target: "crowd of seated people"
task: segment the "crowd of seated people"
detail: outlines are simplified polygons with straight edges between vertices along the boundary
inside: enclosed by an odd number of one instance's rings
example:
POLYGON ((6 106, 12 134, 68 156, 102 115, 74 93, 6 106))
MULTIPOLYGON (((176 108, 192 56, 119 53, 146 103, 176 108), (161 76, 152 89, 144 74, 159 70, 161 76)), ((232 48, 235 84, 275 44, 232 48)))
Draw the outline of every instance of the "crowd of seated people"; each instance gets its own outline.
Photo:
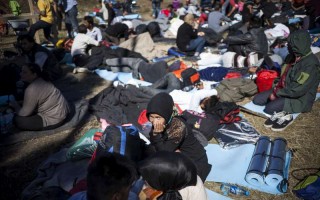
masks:
MULTIPOLYGON (((170 72, 167 62, 150 63, 142 54, 118 47, 123 41, 135 36, 133 21, 124 21, 112 24, 109 19, 105 30, 95 26, 93 17, 88 16, 84 17, 84 24, 77 25, 73 18, 77 9, 77 2, 69 0, 64 8, 69 21, 69 34, 74 40, 70 51, 74 64, 91 72, 100 67, 115 72, 131 72, 135 80, 152 82, 149 86, 137 86, 136 90, 151 96, 146 107, 146 117, 151 127, 148 134, 150 155, 146 156, 141 162, 135 163, 125 156, 112 153, 96 158, 90 163, 87 176, 87 189, 72 196, 71 200, 118 199, 137 199, 139 195, 149 200, 150 191, 158 200, 167 199, 208 199, 203 185, 211 169, 205 149, 195 136, 187 123, 174 109, 177 102, 184 97, 175 92, 182 91, 190 95, 187 99, 193 100, 184 107, 201 113, 206 113, 205 103, 219 101, 219 94, 212 84, 206 89, 196 65, 170 72), (133 194, 133 185, 138 187, 140 179, 139 193, 133 194)), ((312 5, 318 9, 316 1, 310 0, 305 4, 301 1, 282 1, 279 5, 267 0, 245 1, 244 0, 218 1, 211 6, 211 12, 201 13, 199 2, 193 1, 183 10, 177 10, 177 14, 183 21, 177 30, 176 45, 181 52, 191 52, 193 58, 202 59, 205 47, 218 48, 225 46, 225 50, 232 53, 234 57, 229 59, 230 63, 238 63, 242 62, 241 66, 222 66, 245 79, 248 75, 257 74, 263 70, 271 70, 265 66, 279 65, 278 76, 271 87, 251 97, 254 105, 265 106, 263 111, 271 117, 263 124, 275 131, 284 131, 293 121, 293 113, 311 112, 320 82, 320 68, 319 59, 312 50, 309 30, 319 27, 319 14, 317 9, 309 9, 312 5), (300 20, 299 24, 283 23, 290 28, 290 33, 283 33, 281 47, 287 49, 283 63, 273 59, 276 44, 270 44, 265 31, 274 27, 275 17, 284 15, 292 17, 296 15, 305 15, 310 20, 300 20), (199 16, 208 13, 208 20, 203 23, 222 38, 214 45, 209 45, 210 34, 204 33, 199 22, 199 16), (241 20, 235 19, 236 15, 243 15, 241 20), (254 61, 250 60, 252 54, 257 55, 254 61), (303 5, 307 12, 300 10, 303 5)), ((53 52, 35 42, 33 35, 41 26, 44 30, 46 39, 51 40, 48 34, 49 24, 43 11, 50 12, 38 3, 41 15, 40 22, 32 26, 29 34, 18 37, 17 44, 25 61, 19 70, 19 77, 24 85, 24 94, 22 102, 12 101, 9 104, 15 111, 14 123, 20 130, 39 131, 57 128, 65 123, 70 114, 69 104, 61 92, 53 83, 64 75, 60 64, 53 52)), ((170 6, 157 14, 157 7, 155 11, 157 18, 163 15, 170 18, 175 16, 174 9, 170 6)), ((130 90, 131 86, 125 85, 122 90, 130 90)), ((108 2, 108 10, 113 8, 108 2)), ((118 88, 118 84, 109 87, 118 88)))

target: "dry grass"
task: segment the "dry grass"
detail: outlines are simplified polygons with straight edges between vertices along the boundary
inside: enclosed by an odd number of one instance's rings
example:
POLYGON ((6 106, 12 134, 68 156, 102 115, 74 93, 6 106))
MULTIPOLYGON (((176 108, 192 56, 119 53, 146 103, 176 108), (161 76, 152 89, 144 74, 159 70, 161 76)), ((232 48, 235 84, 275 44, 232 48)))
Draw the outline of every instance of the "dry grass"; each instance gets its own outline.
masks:
MULTIPOLYGON (((35 178, 37 166, 51 154, 68 145, 80 137, 84 132, 93 127, 97 127, 98 123, 94 120, 89 120, 73 129, 45 137, 39 138, 12 146, 0 147, 1 162, 0 163, 0 193, 1 199, 19 199, 23 189, 27 185, 35 178)), ((310 113, 301 114, 292 125, 282 132, 274 132, 264 127, 263 124, 265 119, 245 113, 243 113, 244 117, 263 135, 270 136, 271 138, 282 137, 287 139, 289 148, 293 150, 294 154, 291 165, 290 171, 303 168, 316 168, 320 166, 320 150, 319 146, 320 142, 319 130, 320 110, 320 103, 318 100, 310 113)), ((92 74, 72 74, 68 68, 66 68, 67 77, 57 84, 69 100, 86 99, 92 97, 111 83, 104 81, 92 74)), ((229 196, 235 199, 272 200, 286 200, 297 199, 291 192, 292 187, 298 182, 290 176, 289 179, 289 188, 288 193, 280 196, 272 195, 252 190, 249 198, 233 196, 229 196)), ((151 19, 151 1, 147 0, 139 0, 138 4, 143 17, 147 19, 151 19)), ((80 7, 80 12, 90 11, 91 7, 83 5, 91 5, 93 7, 96 0, 78 0, 80 7)), ((214 191, 219 192, 220 183, 205 182, 206 186, 214 191)), ((308 172, 302 172, 297 174, 302 178, 308 172)), ((165 0, 162 7, 170 2, 165 0)), ((210 142, 215 144, 215 141, 210 142)))

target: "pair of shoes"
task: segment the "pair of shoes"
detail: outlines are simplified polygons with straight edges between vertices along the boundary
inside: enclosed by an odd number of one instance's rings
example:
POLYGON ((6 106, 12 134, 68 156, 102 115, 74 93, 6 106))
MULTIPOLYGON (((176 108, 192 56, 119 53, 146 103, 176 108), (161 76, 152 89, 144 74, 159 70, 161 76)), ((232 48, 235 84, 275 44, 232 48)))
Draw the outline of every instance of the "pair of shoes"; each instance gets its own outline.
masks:
POLYGON ((293 121, 293 117, 292 114, 287 113, 284 111, 276 113, 269 118, 269 120, 268 118, 264 124, 265 127, 271 128, 271 130, 276 131, 282 131, 286 129, 293 121))

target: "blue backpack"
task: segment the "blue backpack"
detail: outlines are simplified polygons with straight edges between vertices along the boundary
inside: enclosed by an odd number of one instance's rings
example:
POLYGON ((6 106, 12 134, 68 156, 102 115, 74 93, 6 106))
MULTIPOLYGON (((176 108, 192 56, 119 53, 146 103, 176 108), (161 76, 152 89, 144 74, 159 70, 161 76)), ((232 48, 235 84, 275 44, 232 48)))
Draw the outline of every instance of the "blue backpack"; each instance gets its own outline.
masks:
POLYGON ((320 171, 315 174, 312 174, 308 176, 298 183, 293 189, 293 193, 298 197, 301 199, 308 200, 319 200, 320 198, 320 171))

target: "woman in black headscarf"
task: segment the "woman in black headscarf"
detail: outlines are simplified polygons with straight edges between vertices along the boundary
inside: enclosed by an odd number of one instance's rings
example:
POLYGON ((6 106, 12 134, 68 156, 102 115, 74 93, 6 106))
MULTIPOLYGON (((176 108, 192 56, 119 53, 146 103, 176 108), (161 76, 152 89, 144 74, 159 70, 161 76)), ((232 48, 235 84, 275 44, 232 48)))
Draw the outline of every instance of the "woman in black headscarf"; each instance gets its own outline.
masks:
POLYGON ((181 153, 160 151, 156 153, 150 157, 146 159, 139 164, 139 171, 143 178, 150 187, 161 192, 159 196, 155 199, 160 200, 190 200, 199 199, 204 200, 208 199, 207 195, 204 188, 203 183, 197 175, 197 171, 196 167, 192 161, 181 153))
POLYGON ((185 122, 181 117, 175 116, 173 111, 174 103, 172 98, 169 94, 161 92, 163 93, 159 93, 152 98, 148 104, 147 109, 147 116, 148 120, 152 123, 152 129, 150 133, 149 132, 151 144, 155 149, 157 151, 168 151, 175 152, 180 152, 192 160, 196 165, 197 169, 197 173, 201 178, 204 182, 211 169, 211 165, 208 162, 207 156, 204 148, 194 136, 191 129, 185 122))

